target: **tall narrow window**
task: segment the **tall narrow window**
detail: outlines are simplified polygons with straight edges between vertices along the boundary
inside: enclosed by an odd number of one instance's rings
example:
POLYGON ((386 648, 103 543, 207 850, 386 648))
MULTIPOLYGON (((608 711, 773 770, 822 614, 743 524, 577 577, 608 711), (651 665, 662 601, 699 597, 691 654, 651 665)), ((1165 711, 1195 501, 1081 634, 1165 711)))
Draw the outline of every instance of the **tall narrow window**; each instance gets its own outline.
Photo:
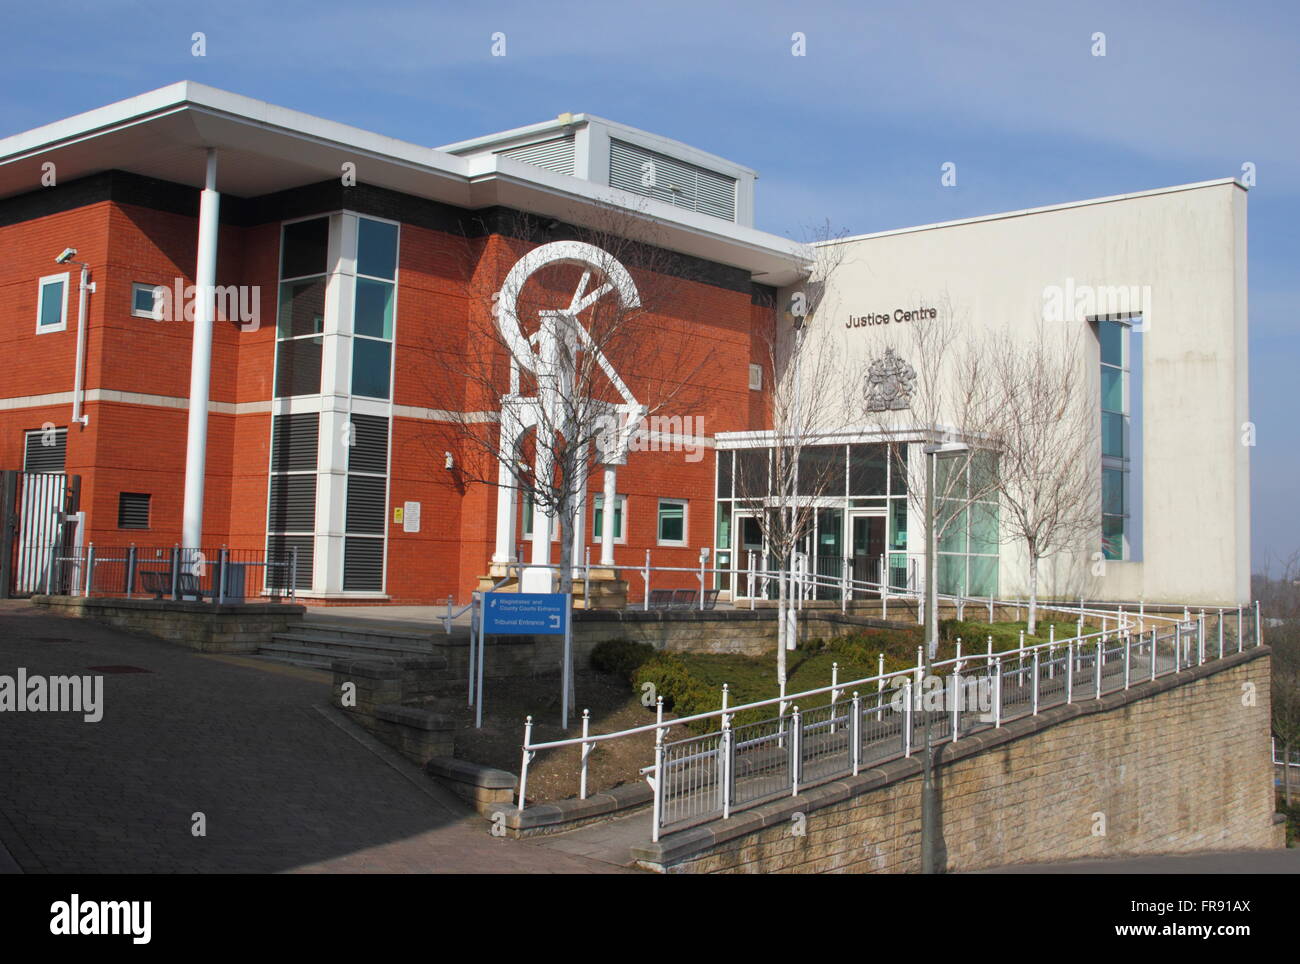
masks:
MULTIPOLYGON (((626 543, 626 532, 625 527, 627 499, 627 495, 617 495, 615 499, 613 539, 615 543, 622 544, 626 543)), ((604 501, 604 495, 596 495, 593 500, 593 513, 592 536, 593 541, 600 542, 603 537, 604 501)))
POLYGON ((40 278, 38 283, 37 332, 42 333, 66 330, 67 322, 67 297, 69 281, 69 274, 65 273, 40 278))
POLYGON ((286 224, 283 229, 282 244, 281 279, 279 287, 275 384, 274 397, 286 397, 320 393, 329 227, 329 218, 322 217, 286 224))
POLYGON ((396 225, 366 218, 358 218, 356 294, 355 298, 352 382, 352 394, 388 400, 390 393, 398 231, 396 225))
POLYGON ((1132 560, 1140 558, 1140 481, 1133 469, 1140 464, 1141 442, 1140 411, 1140 357, 1133 331, 1142 319, 1128 316, 1122 319, 1104 318, 1096 322, 1100 361, 1101 497, 1102 544, 1104 557, 1109 560, 1132 560))

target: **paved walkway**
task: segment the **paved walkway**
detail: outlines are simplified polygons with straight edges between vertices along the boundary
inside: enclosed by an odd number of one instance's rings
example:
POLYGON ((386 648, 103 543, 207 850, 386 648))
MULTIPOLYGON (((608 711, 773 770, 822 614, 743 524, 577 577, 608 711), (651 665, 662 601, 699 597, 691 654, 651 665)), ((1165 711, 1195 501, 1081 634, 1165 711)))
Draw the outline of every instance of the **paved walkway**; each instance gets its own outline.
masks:
POLYGON ((103 719, 91 724, 75 713, 0 713, 0 871, 91 873, 342 871, 615 873, 622 868, 533 842, 491 837, 487 824, 409 764, 328 707, 329 680, 326 674, 245 657, 206 656, 148 637, 106 628, 92 622, 53 616, 22 603, 0 601, 0 674, 14 677, 21 666, 31 675, 104 673, 103 719), (190 833, 196 811, 206 818, 206 837, 190 833))

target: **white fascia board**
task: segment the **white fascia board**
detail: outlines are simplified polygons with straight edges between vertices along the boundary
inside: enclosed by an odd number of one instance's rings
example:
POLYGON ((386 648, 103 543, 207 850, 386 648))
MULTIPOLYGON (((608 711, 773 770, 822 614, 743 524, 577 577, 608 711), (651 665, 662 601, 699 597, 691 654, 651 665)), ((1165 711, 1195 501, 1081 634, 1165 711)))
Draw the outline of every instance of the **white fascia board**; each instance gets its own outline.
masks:
POLYGON ((1063 203, 960 219, 862 234, 812 243, 816 247, 887 237, 964 225, 1001 220, 1066 210, 1094 205, 1132 200, 1185 191, 1225 185, 1234 185, 1244 191, 1249 189, 1233 176, 1131 193, 1063 203))
MULTIPOLYGON (((374 157, 473 186, 480 183, 492 192, 492 182, 509 181, 541 196, 549 195, 583 205, 612 204, 663 224, 669 234, 680 231, 721 244, 713 259, 773 278, 772 284, 791 283, 812 260, 803 244, 592 182, 551 172, 509 157, 489 154, 461 157, 189 81, 168 86, 0 140, 0 166, 109 131, 188 109, 281 135, 374 157), (759 268, 748 255, 767 263, 759 268), (790 261, 789 270, 773 262, 790 261)), ((673 248, 670 236, 665 246, 673 248)))
POLYGON ((0 165, 101 133, 193 107, 240 122, 358 152, 422 167, 446 175, 465 177, 465 160, 443 152, 193 82, 183 81, 0 140, 0 165))
MULTIPOLYGON (((892 442, 921 442, 937 433, 978 445, 981 437, 978 433, 963 433, 950 426, 941 426, 934 430, 918 424, 889 429, 867 426, 847 426, 839 428, 822 430, 810 430, 800 444, 811 447, 826 445, 892 442)), ((778 445, 778 434, 772 430, 718 433, 714 437, 717 450, 735 450, 778 445)), ((787 435, 788 444, 793 444, 796 439, 787 435)))

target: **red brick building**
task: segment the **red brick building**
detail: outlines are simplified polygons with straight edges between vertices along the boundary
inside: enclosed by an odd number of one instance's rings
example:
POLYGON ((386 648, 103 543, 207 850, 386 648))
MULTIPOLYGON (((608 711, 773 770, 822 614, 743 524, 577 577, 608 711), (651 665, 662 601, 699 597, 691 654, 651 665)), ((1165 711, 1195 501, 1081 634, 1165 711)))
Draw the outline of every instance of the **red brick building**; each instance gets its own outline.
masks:
MULTIPOLYGON (((276 552, 298 548, 298 595, 323 602, 424 603, 466 597, 489 566, 495 539, 497 491, 471 477, 474 460, 450 413, 479 413, 490 422, 497 407, 470 378, 456 378, 456 358, 468 355, 475 325, 490 324, 490 293, 521 254, 548 239, 582 237, 615 210, 655 231, 653 271, 627 264, 639 287, 671 294, 645 304, 649 318, 699 348, 679 414, 704 430, 685 439, 701 453, 634 451, 618 477, 615 563, 625 571, 642 563, 649 548, 657 565, 696 565, 700 547, 713 545, 715 465, 711 440, 718 433, 765 428, 766 345, 777 323, 776 288, 797 278, 800 254, 789 242, 752 229, 754 172, 680 144, 582 114, 438 150, 410 144, 202 86, 184 82, 0 141, 0 448, 0 468, 80 475, 81 541, 102 546, 169 546, 184 541, 188 424, 196 330, 190 286, 201 284, 202 204, 217 202, 211 368, 202 477, 201 545, 276 552), (394 512, 418 503, 419 527, 394 512), (81 264, 92 286, 79 312, 81 264)), ((635 354, 614 361, 635 391, 667 374, 635 354)), ((585 544, 597 546, 593 514, 602 484, 592 477, 585 516, 585 544)))

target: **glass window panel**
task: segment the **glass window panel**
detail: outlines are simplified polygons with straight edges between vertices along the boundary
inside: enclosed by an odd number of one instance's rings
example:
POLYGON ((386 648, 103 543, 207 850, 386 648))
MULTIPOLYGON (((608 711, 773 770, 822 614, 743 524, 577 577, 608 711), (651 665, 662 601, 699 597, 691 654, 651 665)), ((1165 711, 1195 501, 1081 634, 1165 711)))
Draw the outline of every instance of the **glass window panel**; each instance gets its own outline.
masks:
POLYGON ((280 287, 280 297, 278 321, 278 335, 281 339, 322 333, 326 283, 324 276, 302 281, 282 283, 280 287))
POLYGON ((138 283, 133 285, 132 292, 132 313, 137 314, 153 314, 155 305, 155 294, 156 286, 138 283))
POLYGON ((391 343, 365 338, 353 338, 353 358, 352 391, 354 395, 385 399, 389 397, 390 379, 391 343))
POLYGON ((685 506, 677 503, 660 502, 659 507, 658 532, 658 540, 664 542, 680 542, 685 541, 684 519, 685 515, 685 506))
POLYGON ((1102 412, 1102 455, 1120 458, 1126 457, 1125 444, 1125 416, 1117 413, 1102 412))
POLYGON ((737 451, 735 465, 735 498, 750 499, 769 494, 769 478, 768 449, 752 449, 737 451))
POLYGON ((998 497, 996 490, 998 462, 997 453, 986 450, 977 449, 972 452, 970 460, 970 478, 971 498, 995 501, 998 497))
POLYGON ((998 528, 999 520, 999 510, 997 504, 977 502, 970 505, 970 542, 969 551, 973 553, 996 554, 998 550, 999 538, 998 528))
MULTIPOLYGON (((721 550, 731 549, 731 518, 732 508, 730 504, 723 504, 719 506, 718 517, 717 548, 721 550)), ((718 566, 721 567, 721 561, 718 566)))
POLYGON ((891 526, 892 536, 891 549, 897 549, 906 550, 908 537, 907 526, 907 500, 903 498, 891 499, 892 515, 892 522, 891 526))
POLYGON ((733 454, 730 450, 717 453, 717 491, 718 497, 723 499, 731 497, 732 491, 732 480, 733 454))
POLYGON ((62 280, 48 283, 41 287, 40 326, 59 326, 63 322, 64 283, 62 280))
POLYGON ((969 568, 970 584, 967 592, 972 595, 984 597, 996 597, 998 582, 998 558, 993 556, 970 556, 969 561, 969 568))
POLYGON ((1124 374, 1120 369, 1103 366, 1101 370, 1101 407, 1104 411, 1117 412, 1125 412, 1123 392, 1124 374))
POLYGON ((1120 515, 1125 514, 1124 493, 1124 472, 1118 469, 1104 468, 1102 472, 1102 511, 1107 514, 1120 515))
POLYGON ((358 225, 358 240, 357 273, 392 280, 395 276, 397 242, 398 234, 397 225, 361 218, 358 225))
POLYGON ((319 394, 321 373, 322 339, 318 337, 282 341, 278 344, 275 383, 275 397, 319 394))
POLYGON ((859 444, 850 446, 850 494, 856 496, 885 495, 887 482, 886 473, 886 448, 882 445, 859 444))
POLYGON ((817 528, 818 544, 816 552, 819 558, 824 557, 838 560, 843 554, 841 543, 843 523, 843 509, 820 509, 817 513, 817 528))
POLYGON ((281 278, 293 278, 325 273, 327 265, 329 226, 328 218, 318 218, 285 225, 283 239, 283 254, 281 278))
POLYGON ((965 594, 966 555, 948 555, 940 553, 937 564, 938 572, 937 586, 940 594, 965 594))
POLYGON ((935 460, 935 483, 937 495, 963 499, 967 497, 967 469, 970 459, 966 454, 959 454, 933 456, 935 460))
POLYGON ((842 444, 832 446, 810 446, 799 450, 798 483, 800 491, 804 493, 814 493, 831 497, 844 496, 845 474, 845 448, 842 444))
POLYGON ((1103 519, 1103 547, 1104 557, 1108 560, 1123 560, 1123 552, 1124 518, 1106 515, 1103 519))
POLYGON ((389 283, 358 278, 356 282, 356 297, 354 321, 354 331, 358 334, 387 339, 392 339, 393 307, 394 286, 389 283))
POLYGON ((1100 344, 1100 355, 1102 363, 1122 367, 1124 364, 1124 353, 1123 349, 1126 326, 1117 321, 1098 321, 1098 333, 1100 344))
POLYGON ((908 463, 908 450, 906 445, 896 447, 891 465, 890 484, 890 495, 901 495, 907 493, 908 485, 907 467, 908 463))
POLYGON ((966 511, 961 502, 945 501, 939 512, 938 524, 940 528, 939 545, 940 552, 965 552, 967 540, 966 535, 966 511))
MULTIPOLYGON (((593 538, 598 540, 603 536, 604 497, 600 495, 594 497, 593 506, 593 538)), ((626 497, 618 496, 615 501, 614 524, 614 540, 620 540, 624 538, 624 524, 623 520, 626 497)))

